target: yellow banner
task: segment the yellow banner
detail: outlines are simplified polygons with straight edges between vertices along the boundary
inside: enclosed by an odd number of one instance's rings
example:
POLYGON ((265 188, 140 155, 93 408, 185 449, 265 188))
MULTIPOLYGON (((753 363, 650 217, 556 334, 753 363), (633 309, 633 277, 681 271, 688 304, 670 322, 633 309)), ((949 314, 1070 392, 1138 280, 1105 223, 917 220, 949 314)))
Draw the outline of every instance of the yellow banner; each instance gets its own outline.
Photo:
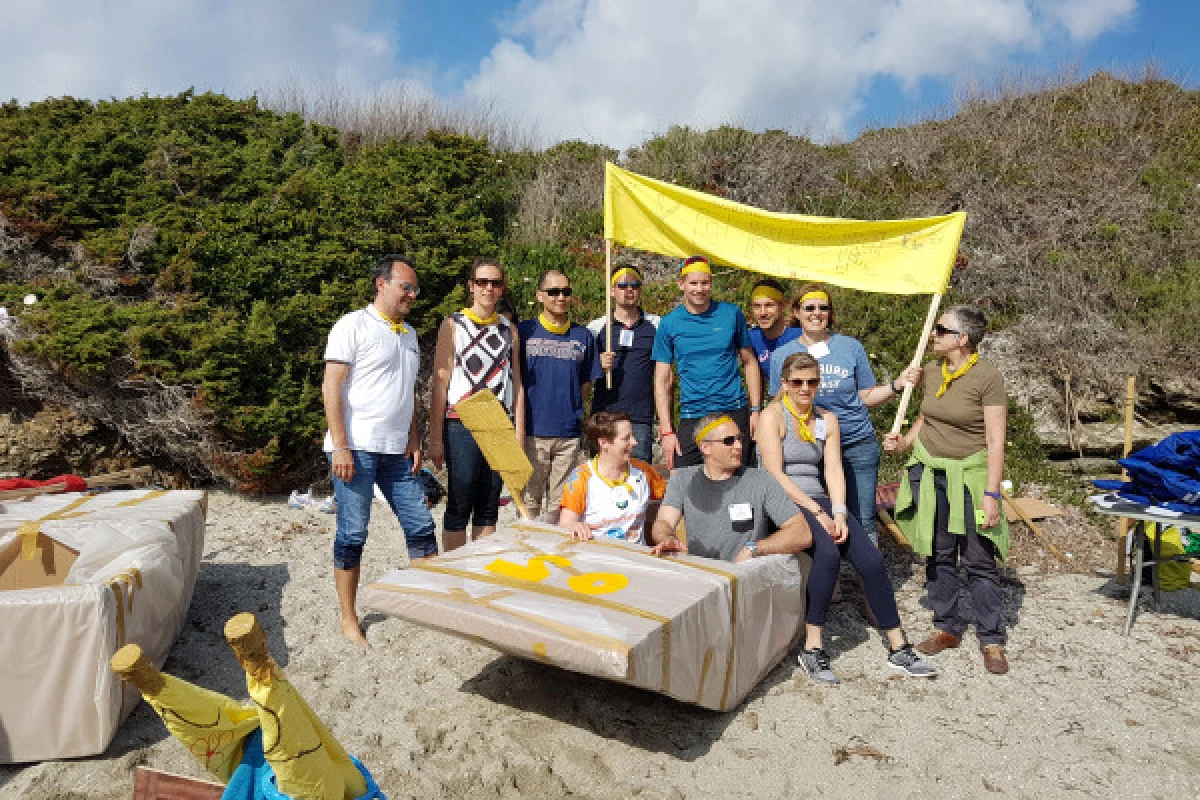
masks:
POLYGON ((705 255, 715 264, 723 264, 787 279, 817 280, 852 289, 899 294, 943 293, 949 281, 966 217, 964 212, 919 219, 867 221, 770 212, 632 173, 607 163, 604 204, 605 238, 626 246, 674 257, 705 255))

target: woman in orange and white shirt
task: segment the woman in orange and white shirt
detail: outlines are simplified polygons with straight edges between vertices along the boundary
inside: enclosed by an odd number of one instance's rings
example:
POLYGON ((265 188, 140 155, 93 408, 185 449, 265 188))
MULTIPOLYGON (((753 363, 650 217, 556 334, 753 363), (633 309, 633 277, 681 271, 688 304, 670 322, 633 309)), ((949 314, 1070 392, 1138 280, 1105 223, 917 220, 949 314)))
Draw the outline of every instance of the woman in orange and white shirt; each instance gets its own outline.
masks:
POLYGON ((644 532, 653 522, 653 516, 665 491, 665 481, 650 464, 630 457, 636 443, 630 419, 624 412, 597 412, 586 421, 584 433, 595 449, 595 457, 576 468, 569 478, 563 494, 558 525, 571 531, 573 538, 581 540, 603 537, 644 544, 644 532))

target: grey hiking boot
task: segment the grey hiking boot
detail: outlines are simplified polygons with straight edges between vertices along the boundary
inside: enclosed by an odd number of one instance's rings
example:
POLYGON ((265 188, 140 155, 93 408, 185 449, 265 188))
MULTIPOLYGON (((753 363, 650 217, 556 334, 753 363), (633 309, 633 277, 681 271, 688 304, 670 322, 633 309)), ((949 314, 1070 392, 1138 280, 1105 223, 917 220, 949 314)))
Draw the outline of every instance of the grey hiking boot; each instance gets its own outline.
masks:
POLYGON ((905 674, 910 677, 925 678, 935 678, 938 674, 938 670, 929 662, 923 659, 914 649, 911 644, 905 644, 900 649, 890 652, 887 663, 891 669, 905 674))
POLYGON ((802 649, 798 657, 798 662, 812 680, 818 683, 829 685, 835 685, 840 682, 831 669, 829 655, 821 648, 815 648, 811 650, 802 649))

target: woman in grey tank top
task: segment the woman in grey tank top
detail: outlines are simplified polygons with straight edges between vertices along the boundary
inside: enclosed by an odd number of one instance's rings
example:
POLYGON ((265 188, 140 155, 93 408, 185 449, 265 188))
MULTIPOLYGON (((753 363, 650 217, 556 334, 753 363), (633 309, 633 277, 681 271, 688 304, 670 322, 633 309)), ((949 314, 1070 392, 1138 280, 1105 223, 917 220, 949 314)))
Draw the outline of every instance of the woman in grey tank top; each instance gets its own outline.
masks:
POLYGON ((839 426, 835 414, 813 406, 820 382, 819 362, 808 353, 793 353, 783 362, 781 393, 762 413, 755 434, 762 467, 772 474, 805 515, 813 534, 812 562, 807 595, 805 642, 798 660, 812 678, 821 683, 837 683, 823 645, 823 628, 843 557, 848 559, 862 577, 867 606, 886 633, 889 649, 888 666, 913 677, 931 677, 937 670, 917 655, 907 641, 900 624, 894 593, 887 575, 882 553, 871 541, 859 521, 846 512, 846 482, 842 467, 839 426))

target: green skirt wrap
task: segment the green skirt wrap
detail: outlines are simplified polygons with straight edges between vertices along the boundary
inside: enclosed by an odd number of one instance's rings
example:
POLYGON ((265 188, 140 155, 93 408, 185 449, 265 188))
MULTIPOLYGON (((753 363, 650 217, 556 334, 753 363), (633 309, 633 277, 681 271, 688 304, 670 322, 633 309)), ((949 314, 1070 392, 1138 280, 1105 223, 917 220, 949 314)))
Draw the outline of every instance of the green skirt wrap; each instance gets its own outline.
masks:
MULTIPOLYGON (((944 470, 947 480, 947 497, 949 504, 948 531, 953 534, 966 535, 965 500, 965 488, 969 490, 977 505, 984 496, 987 479, 987 450, 981 450, 964 459, 937 458, 929 454, 918 439, 914 446, 898 488, 895 510, 895 521, 916 552, 926 556, 932 555, 936 501, 933 470, 944 470), (907 469, 918 463, 926 466, 920 481, 918 502, 914 503, 907 469)), ((999 523, 989 529, 976 524, 977 532, 993 541, 1001 561, 1005 560, 1011 543, 1006 516, 1001 507, 999 523)))

